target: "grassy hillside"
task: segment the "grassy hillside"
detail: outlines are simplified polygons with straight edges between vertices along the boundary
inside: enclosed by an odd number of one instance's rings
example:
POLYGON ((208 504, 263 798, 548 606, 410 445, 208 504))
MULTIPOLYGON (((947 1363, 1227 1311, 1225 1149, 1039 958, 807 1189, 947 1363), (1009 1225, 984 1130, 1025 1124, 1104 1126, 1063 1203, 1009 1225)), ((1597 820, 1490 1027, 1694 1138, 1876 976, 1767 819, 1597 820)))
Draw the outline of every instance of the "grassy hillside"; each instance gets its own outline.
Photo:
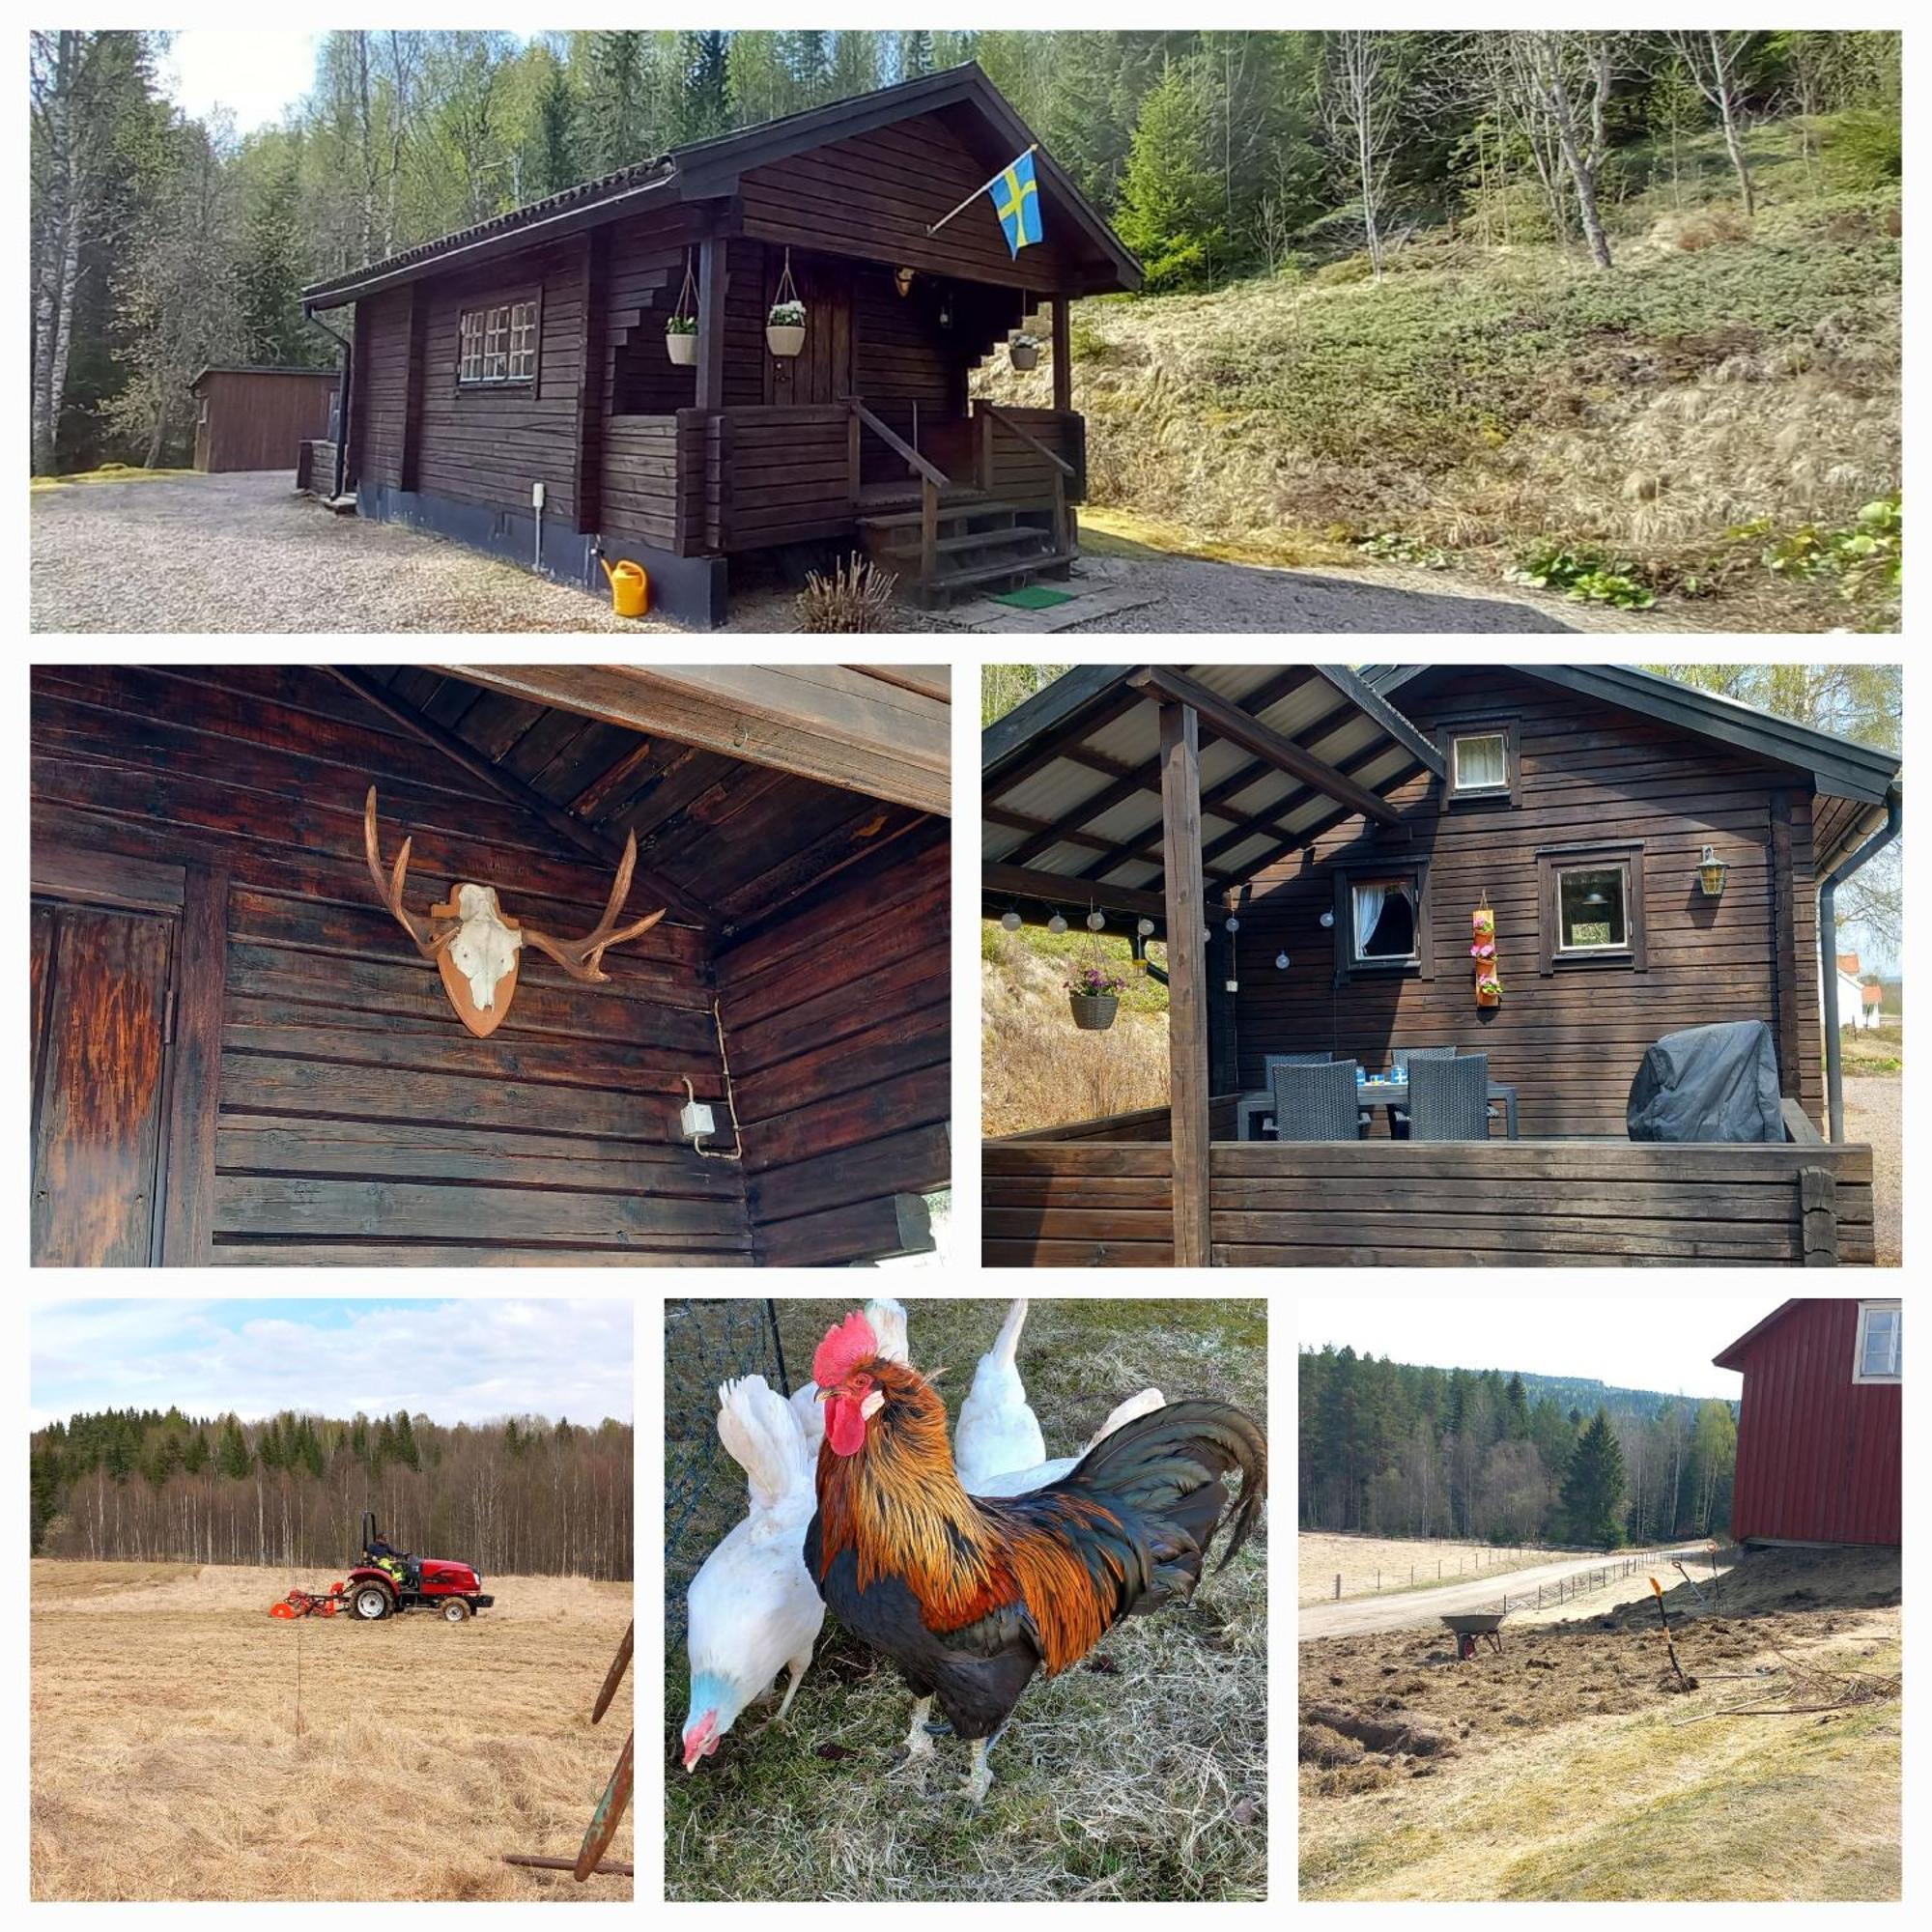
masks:
POLYGON ((1167 1101, 1166 990, 1154 980, 1133 972, 1126 939, 1075 928, 1061 936, 1029 926, 1014 934, 990 922, 982 923, 982 1125, 989 1137, 1158 1105, 1167 1101), (1095 956, 1127 980, 1115 1026, 1103 1032, 1081 1032, 1068 1012, 1065 981, 1095 956))
MULTIPOLYGON (((1073 325, 1075 405, 1088 415, 1092 496, 1102 531, 1112 509, 1169 546, 1329 567, 1384 559, 1496 578, 1520 567, 1611 601, 1719 599, 1702 619, 1744 628, 1893 628, 1897 603, 1868 567, 1856 602, 1821 554, 1899 486, 1900 217, 1896 185, 1841 188, 1787 125, 1753 138, 1762 200, 1754 221, 1730 203, 1663 183, 1614 210, 1612 272, 1540 242, 1487 246, 1469 230, 1422 234, 1396 254, 1379 284, 1358 255, 1199 296, 1100 299, 1076 308, 1073 325)), ((1046 372, 987 378, 997 391, 1037 403, 1050 394, 1046 372)), ((1700 182, 1724 180, 1708 155, 1700 182)))

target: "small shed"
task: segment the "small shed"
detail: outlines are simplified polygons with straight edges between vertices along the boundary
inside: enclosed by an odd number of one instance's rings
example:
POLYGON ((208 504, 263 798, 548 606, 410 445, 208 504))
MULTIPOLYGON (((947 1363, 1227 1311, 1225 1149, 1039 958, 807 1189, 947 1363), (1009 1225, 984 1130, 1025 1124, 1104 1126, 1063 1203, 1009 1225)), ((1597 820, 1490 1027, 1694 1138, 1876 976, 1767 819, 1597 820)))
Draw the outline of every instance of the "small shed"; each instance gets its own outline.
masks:
POLYGON ((1795 1298, 1784 1303, 1713 1359, 1719 1365, 1744 1377, 1731 1528, 1737 1542, 1812 1545, 1898 1545, 1901 1540, 1901 1303, 1891 1299, 1795 1298))
POLYGON ((205 367, 188 386, 197 403, 193 468, 204 472, 295 469, 302 442, 329 438, 331 415, 340 379, 334 368, 265 366, 205 367))

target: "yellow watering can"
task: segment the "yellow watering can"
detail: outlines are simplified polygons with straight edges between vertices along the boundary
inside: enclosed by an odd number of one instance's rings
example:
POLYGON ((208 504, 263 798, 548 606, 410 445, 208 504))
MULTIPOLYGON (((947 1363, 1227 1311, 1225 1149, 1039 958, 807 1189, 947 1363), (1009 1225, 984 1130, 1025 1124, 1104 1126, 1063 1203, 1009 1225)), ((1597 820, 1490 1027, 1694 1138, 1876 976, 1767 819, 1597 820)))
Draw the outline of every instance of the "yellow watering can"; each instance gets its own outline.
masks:
POLYGON ((600 554, 598 559, 611 584, 614 612, 621 617, 638 618, 647 613, 649 602, 647 575, 641 567, 630 560, 620 560, 613 566, 600 554))

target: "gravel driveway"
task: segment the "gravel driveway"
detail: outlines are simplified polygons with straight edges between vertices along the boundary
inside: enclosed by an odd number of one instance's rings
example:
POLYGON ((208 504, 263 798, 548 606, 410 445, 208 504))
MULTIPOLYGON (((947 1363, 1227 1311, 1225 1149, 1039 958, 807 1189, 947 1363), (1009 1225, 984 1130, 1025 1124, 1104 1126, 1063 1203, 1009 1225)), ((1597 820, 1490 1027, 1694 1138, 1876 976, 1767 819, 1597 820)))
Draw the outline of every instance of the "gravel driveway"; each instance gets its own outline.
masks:
POLYGON ((1902 1081, 1896 1076, 1844 1074, 1846 1138, 1870 1143, 1873 1152, 1875 1256, 1879 1265, 1900 1265, 1902 1253, 1902 1081))
MULTIPOLYGON (((88 484, 32 494, 32 629, 49 632, 270 633, 511 632, 593 633, 679 632, 670 622, 618 620, 604 599, 414 530, 333 515, 294 489, 286 472, 246 472, 149 482, 88 484)), ((1459 596, 1375 582, 1173 556, 1092 559, 1085 571, 1151 593, 1149 602, 1077 628, 1101 633, 1507 633, 1562 631, 1570 627, 1548 612, 1511 599, 1459 596)), ((737 598, 728 630, 741 633, 795 632, 797 616, 789 594, 768 591, 737 598)), ((955 630, 945 618, 906 609, 894 628, 911 632, 955 630)))

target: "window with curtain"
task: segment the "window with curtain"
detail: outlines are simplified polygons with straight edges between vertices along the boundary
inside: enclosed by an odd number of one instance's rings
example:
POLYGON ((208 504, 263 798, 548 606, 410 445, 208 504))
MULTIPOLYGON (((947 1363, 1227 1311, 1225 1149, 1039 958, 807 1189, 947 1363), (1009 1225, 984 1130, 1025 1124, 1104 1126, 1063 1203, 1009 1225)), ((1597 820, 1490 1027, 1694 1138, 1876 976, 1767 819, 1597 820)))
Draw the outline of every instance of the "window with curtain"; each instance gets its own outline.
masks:
POLYGON ((1357 961, 1413 960, 1417 953, 1417 889, 1413 874, 1359 879, 1351 883, 1354 956, 1357 961))
POLYGON ((1899 1303, 1860 1303, 1854 1382, 1885 1382, 1901 1380, 1901 1311, 1899 1303))
POLYGON ((1451 771, 1453 790, 1458 793, 1506 790, 1510 783, 1508 765, 1508 738, 1506 732, 1496 731, 1478 733, 1453 738, 1451 748, 1451 771))

